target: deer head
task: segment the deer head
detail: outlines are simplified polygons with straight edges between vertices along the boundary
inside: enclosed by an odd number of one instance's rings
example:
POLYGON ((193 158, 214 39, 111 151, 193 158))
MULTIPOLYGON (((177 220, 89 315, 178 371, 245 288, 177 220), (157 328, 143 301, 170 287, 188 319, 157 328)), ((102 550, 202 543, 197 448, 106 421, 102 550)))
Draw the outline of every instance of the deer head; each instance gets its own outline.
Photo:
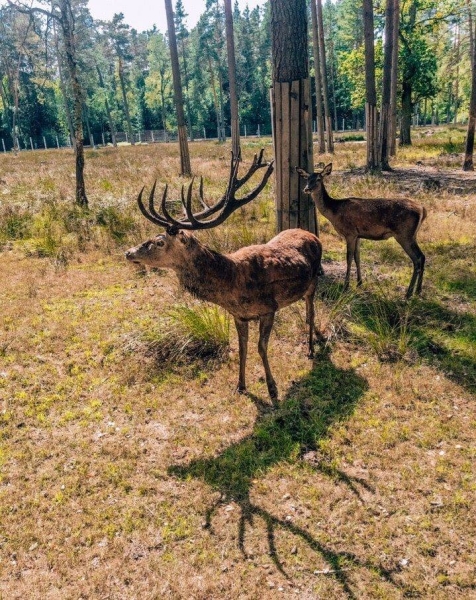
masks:
POLYGON ((318 166, 323 165, 323 170, 312 173, 308 173, 304 170, 296 166, 296 170, 301 177, 308 181, 303 191, 309 194, 321 184, 326 177, 330 175, 332 171, 332 163, 327 164, 329 165, 324 166, 321 162, 318 166))

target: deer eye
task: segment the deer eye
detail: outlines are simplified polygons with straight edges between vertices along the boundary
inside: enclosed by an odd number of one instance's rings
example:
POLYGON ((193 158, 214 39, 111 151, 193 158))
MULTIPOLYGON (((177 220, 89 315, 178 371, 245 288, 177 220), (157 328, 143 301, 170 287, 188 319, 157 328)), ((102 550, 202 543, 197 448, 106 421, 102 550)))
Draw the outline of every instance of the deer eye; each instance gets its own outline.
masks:
POLYGON ((164 245, 164 240, 160 239, 157 239, 155 243, 157 247, 163 247, 164 245))

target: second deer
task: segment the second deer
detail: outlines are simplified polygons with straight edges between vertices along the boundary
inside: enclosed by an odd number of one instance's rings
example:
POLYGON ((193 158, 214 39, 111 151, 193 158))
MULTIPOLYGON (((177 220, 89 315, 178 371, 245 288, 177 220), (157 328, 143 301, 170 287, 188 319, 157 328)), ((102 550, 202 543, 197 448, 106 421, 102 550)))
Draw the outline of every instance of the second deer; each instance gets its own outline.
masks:
POLYGON ((409 199, 388 199, 384 198, 368 199, 350 197, 336 200, 330 196, 324 186, 324 179, 332 173, 332 162, 319 172, 309 173, 299 168, 295 169, 307 182, 304 192, 310 194, 317 208, 332 224, 338 233, 346 239, 346 249, 347 267, 344 290, 349 286, 352 261, 355 260, 357 275, 357 285, 361 285, 362 281, 360 263, 360 239, 383 240, 394 237, 413 262, 413 274, 406 294, 407 298, 421 293, 425 261, 425 256, 419 247, 415 237, 427 213, 424 207, 409 199))
POLYGON ((226 192, 218 202, 210 207, 204 200, 202 182, 199 189, 200 200, 203 210, 194 214, 192 210, 192 180, 186 196, 182 187, 182 206, 186 216, 180 220, 172 217, 166 204, 167 186, 163 194, 160 214, 154 206, 154 185, 149 197, 148 209, 144 205, 141 192, 138 198, 139 208, 146 218, 167 231, 129 250, 125 255, 129 261, 148 266, 169 268, 175 271, 183 287, 198 298, 217 304, 227 310, 234 318, 239 340, 239 364, 238 392, 246 391, 245 376, 249 321, 259 319, 259 337, 258 350, 264 366, 268 391, 274 401, 277 397, 277 387, 269 366, 267 349, 276 311, 302 298, 306 300, 306 312, 309 329, 309 357, 313 356, 314 312, 314 298, 322 252, 321 243, 315 235, 300 229, 287 230, 279 234, 266 244, 247 246, 233 253, 225 255, 217 252, 201 243, 190 231, 215 227, 221 223, 238 208, 255 198, 263 188, 272 172, 273 166, 262 161, 263 150, 243 178, 238 178, 239 159, 232 157, 230 176, 226 192), (262 180, 251 192, 241 198, 236 198, 235 193, 261 167, 267 167, 262 180))

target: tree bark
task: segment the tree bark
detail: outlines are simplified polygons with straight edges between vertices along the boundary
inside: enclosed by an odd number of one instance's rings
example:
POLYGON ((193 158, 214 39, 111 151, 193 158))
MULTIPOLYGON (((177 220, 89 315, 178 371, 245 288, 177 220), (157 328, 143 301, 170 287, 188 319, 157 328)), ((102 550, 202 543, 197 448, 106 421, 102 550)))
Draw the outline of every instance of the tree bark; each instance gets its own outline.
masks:
POLYGON ((73 94, 74 109, 73 110, 73 122, 75 137, 76 181, 76 203, 86 209, 88 205, 84 179, 84 165, 85 167, 83 140, 83 127, 82 122, 84 98, 83 97, 83 91, 79 80, 74 39, 74 21, 72 17, 72 12, 70 0, 59 0, 58 5, 61 15, 61 24, 65 49, 66 61, 70 78, 73 94))
POLYGON ((298 227, 317 233, 316 215, 312 199, 302 191, 304 187, 296 171, 298 166, 308 171, 313 171, 312 118, 308 61, 307 14, 306 0, 271 0, 271 26, 273 74, 272 103, 276 185, 275 192, 278 231, 298 227))
POLYGON ((184 107, 181 82, 177 46, 174 22, 174 15, 171 0, 165 0, 165 6, 167 18, 169 39, 174 89, 174 96, 176 109, 181 163, 181 176, 191 176, 191 168, 188 144, 188 139, 184 113, 184 107))
POLYGON ((379 169, 378 133, 378 122, 375 79, 374 29, 373 6, 372 0, 363 0, 364 26, 365 56, 366 106, 365 104, 366 115, 367 156, 367 168, 371 170, 379 169))
POLYGON ((332 120, 329 105, 329 97, 327 79, 326 57, 322 8, 322 0, 317 0, 317 10, 318 32, 321 65, 322 81, 322 86, 324 109, 326 128, 327 150, 330 154, 334 152, 334 148, 332 126, 332 120))
POLYGON ((411 85, 406 81, 402 81, 402 91, 401 102, 402 106, 401 119, 400 146, 412 145, 411 136, 412 108, 411 94, 412 90, 411 85))
POLYGON ((238 116, 238 104, 236 84, 236 67, 235 52, 234 37, 233 18, 231 0, 224 0, 225 8, 226 37, 227 41, 227 49, 230 101, 231 123, 232 151, 235 157, 240 157, 241 152, 240 147, 239 114, 238 116))
MULTIPOLYGON (((465 156, 463 166, 464 171, 474 171, 473 157, 476 120, 476 45, 473 41, 472 48, 473 54, 471 58, 472 71, 471 90, 468 125, 466 138, 465 151, 465 156)), ((473 34, 473 40, 475 39, 476 30, 473 34)))
POLYGON ((318 141, 318 153, 325 153, 325 131, 323 110, 322 89, 322 78, 320 60, 320 53, 318 33, 317 13, 316 6, 316 0, 311 0, 311 13, 312 21, 313 43, 313 51, 315 75, 316 101, 316 118, 318 141))
POLYGON ((400 12, 399 0, 394 0, 394 9, 393 16, 394 20, 393 29, 392 57, 391 80, 390 103, 390 115, 389 132, 390 144, 389 153, 391 157, 396 156, 397 109, 397 92, 398 70, 398 59, 399 37, 400 12))
POLYGON ((391 116, 391 92, 392 64, 394 35, 393 31, 394 25, 394 16, 395 4, 394 0, 387 0, 386 4, 385 21, 385 34, 384 57, 381 116, 379 126, 379 162, 382 170, 390 170, 389 159, 390 150, 391 116))

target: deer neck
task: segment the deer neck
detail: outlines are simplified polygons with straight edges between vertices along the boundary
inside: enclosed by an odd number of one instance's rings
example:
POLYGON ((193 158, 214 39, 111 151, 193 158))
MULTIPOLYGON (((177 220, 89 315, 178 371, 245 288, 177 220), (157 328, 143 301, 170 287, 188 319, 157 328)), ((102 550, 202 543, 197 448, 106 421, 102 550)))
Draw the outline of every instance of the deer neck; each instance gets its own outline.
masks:
POLYGON ((320 212, 326 217, 330 214, 334 214, 337 203, 339 202, 335 200, 328 194, 323 182, 321 181, 320 185, 313 190, 311 194, 315 204, 320 212))
POLYGON ((193 247, 189 249, 189 251, 183 261, 174 268, 181 284, 188 292, 200 299, 220 304, 219 300, 223 295, 224 288, 234 279, 234 263, 226 256, 217 252, 202 244, 198 240, 194 239, 193 247))

